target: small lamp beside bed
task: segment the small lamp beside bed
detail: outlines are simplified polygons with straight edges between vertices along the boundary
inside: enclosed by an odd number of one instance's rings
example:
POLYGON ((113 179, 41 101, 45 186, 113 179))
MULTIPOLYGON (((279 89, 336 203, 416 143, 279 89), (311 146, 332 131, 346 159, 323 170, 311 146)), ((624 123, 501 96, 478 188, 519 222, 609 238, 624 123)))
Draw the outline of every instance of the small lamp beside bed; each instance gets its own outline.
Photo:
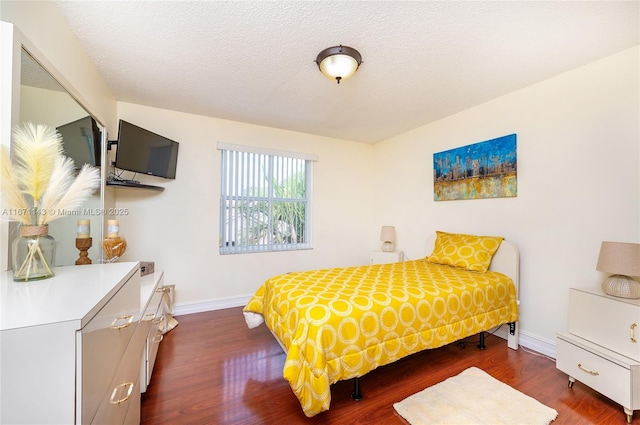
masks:
POLYGON ((381 248, 382 252, 393 252, 395 248, 395 226, 382 226, 381 231, 380 240, 383 242, 381 248))
POLYGON ((640 276, 640 244, 617 242, 602 242, 598 260, 596 270, 613 274, 602 281, 602 288, 605 293, 618 297, 634 299, 640 298, 640 283, 631 276, 640 276))

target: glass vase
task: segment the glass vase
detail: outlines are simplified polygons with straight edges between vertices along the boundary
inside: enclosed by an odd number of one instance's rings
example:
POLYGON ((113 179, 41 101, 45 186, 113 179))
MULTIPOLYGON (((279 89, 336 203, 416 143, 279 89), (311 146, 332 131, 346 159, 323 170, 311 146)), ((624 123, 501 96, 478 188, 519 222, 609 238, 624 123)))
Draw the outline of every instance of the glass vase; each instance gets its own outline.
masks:
POLYGON ((125 253, 127 246, 127 242, 125 238, 115 235, 117 236, 110 236, 106 238, 102 241, 102 244, 104 256, 104 263, 111 263, 118 262, 121 256, 125 253))
POLYGON ((20 228, 20 236, 15 239, 12 243, 12 254, 13 276, 13 281, 27 281, 47 279, 54 276, 55 254, 55 239, 48 234, 48 226, 38 226, 22 225, 20 228))

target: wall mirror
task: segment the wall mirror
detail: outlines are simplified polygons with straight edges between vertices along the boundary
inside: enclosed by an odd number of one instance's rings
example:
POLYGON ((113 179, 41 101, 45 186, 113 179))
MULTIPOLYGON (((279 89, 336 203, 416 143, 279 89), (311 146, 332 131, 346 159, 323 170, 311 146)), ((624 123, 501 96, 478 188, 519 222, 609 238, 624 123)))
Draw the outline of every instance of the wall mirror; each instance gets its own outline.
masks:
MULTIPOLYGON (((19 109, 19 118, 17 122, 29 122, 48 125, 58 128, 92 115, 38 62, 36 58, 23 47, 21 53, 19 109)), ((75 213, 58 218, 50 222, 48 233, 56 239, 56 266, 74 265, 79 256, 79 252, 75 245, 75 241, 77 233, 77 221, 81 219, 90 219, 91 236, 93 240, 93 245, 89 252, 89 258, 98 263, 103 230, 104 208, 104 180, 100 189, 75 213)), ((90 136, 99 139, 102 159, 101 163, 105 165, 106 143, 106 128, 94 116, 99 132, 90 136)), ((9 241, 17 235, 17 226, 11 226, 9 241)))

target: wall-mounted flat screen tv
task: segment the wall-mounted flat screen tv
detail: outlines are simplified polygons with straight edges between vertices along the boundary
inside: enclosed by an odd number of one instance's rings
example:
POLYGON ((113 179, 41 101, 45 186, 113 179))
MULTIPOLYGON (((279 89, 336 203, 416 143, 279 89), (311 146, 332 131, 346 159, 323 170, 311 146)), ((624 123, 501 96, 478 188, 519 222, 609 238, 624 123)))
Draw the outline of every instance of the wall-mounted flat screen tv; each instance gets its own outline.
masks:
POLYGON ((119 125, 115 167, 124 170, 171 179, 175 179, 176 172, 179 143, 120 119, 119 125))
POLYGON ((101 166, 101 132, 96 121, 90 116, 88 116, 56 128, 62 137, 64 155, 74 160, 76 170, 80 169, 85 163, 94 166, 101 166))

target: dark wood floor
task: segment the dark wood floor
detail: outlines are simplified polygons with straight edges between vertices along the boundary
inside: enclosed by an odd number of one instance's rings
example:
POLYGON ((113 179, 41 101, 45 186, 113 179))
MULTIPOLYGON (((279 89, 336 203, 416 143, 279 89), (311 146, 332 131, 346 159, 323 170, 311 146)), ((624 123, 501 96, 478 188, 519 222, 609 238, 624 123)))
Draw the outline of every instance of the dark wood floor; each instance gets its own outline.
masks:
MULTIPOLYGON (((553 360, 521 350, 508 350, 505 340, 491 335, 486 338, 487 350, 478 350, 472 337, 465 349, 454 344, 434 350, 427 350, 373 371, 361 378, 364 399, 358 402, 351 400, 352 381, 338 382, 332 386, 331 409, 312 418, 305 417, 296 398, 282 375, 284 353, 264 325, 251 330, 246 327, 240 307, 177 317, 179 325, 165 336, 160 348, 150 386, 142 399, 142 425, 269 424, 386 424, 406 424, 393 410, 394 403, 460 372, 469 367, 476 366, 502 381, 558 411, 558 418, 551 424, 626 424, 625 417, 620 406, 577 382, 572 389, 568 388, 566 375, 556 369, 553 360)), ((640 424, 637 412, 632 423, 640 424)))

